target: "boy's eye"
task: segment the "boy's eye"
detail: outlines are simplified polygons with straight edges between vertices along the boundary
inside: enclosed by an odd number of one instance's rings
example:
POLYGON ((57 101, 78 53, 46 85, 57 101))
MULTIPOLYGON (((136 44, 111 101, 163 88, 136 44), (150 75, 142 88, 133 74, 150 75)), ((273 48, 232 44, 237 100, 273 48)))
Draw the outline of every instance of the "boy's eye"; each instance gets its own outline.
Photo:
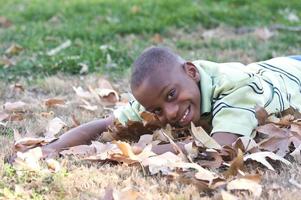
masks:
POLYGON ((177 90, 173 89, 168 93, 167 100, 171 100, 175 97, 176 91, 177 90))

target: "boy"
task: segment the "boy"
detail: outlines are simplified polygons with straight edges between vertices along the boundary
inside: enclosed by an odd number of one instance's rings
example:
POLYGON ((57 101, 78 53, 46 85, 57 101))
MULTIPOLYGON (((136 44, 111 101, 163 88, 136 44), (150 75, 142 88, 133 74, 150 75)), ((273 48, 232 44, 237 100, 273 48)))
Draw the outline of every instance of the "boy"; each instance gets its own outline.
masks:
MULTIPOLYGON (((106 130, 111 125, 116 117, 122 124, 128 120, 141 121, 139 113, 146 110, 155 114, 163 125, 169 123, 174 126, 188 126, 192 122, 205 128, 220 145, 230 145, 240 136, 249 136, 258 124, 255 114, 255 105, 265 108, 269 114, 279 112, 291 107, 301 110, 301 63, 300 56, 284 57, 275 58, 267 61, 249 64, 247 67, 240 63, 217 63, 201 60, 189 62, 165 48, 153 47, 144 51, 133 64, 133 70, 131 80, 131 90, 136 100, 132 101, 126 107, 116 110, 112 116, 87 123, 69 131, 63 135, 55 142, 46 146, 44 152, 58 151, 63 148, 88 143, 106 130), (211 124, 213 129, 208 130, 211 124)), ((160 151, 172 150, 169 145, 165 145, 160 151)), ((163 153, 156 149, 152 149, 157 153, 163 153)))

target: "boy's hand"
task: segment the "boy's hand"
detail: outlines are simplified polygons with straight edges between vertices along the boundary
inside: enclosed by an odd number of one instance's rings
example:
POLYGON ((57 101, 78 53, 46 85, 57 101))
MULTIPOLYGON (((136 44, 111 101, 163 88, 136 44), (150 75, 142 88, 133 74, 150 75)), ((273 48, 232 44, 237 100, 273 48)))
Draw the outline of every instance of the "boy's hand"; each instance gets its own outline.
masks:
POLYGON ((224 132, 216 132, 215 134, 214 132, 212 138, 216 140, 216 142, 217 142, 222 146, 227 145, 231 146, 233 142, 235 142, 239 136, 240 135, 234 134, 236 133, 224 132))

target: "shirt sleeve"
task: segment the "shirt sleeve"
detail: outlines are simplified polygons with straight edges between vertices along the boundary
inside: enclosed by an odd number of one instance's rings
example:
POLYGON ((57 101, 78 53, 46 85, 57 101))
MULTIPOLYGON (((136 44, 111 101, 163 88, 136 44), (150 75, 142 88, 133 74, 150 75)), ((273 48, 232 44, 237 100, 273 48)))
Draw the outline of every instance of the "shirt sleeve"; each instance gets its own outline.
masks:
POLYGON ((114 111, 114 115, 115 119, 118 119, 120 123, 121 123, 124 125, 129 121, 142 121, 142 119, 140 116, 140 114, 144 111, 145 111, 144 107, 140 104, 139 104, 137 100, 133 99, 127 105, 119 107, 114 111))
POLYGON ((253 130, 257 127, 258 123, 255 113, 255 107, 256 105, 264 107, 270 94, 269 93, 269 88, 265 88, 268 90, 264 90, 264 86, 260 82, 250 81, 250 82, 230 92, 228 91, 223 91, 216 100, 213 105, 212 116, 213 114, 212 123, 213 129, 210 134, 217 132, 228 132, 237 134, 245 136, 250 136, 253 130))

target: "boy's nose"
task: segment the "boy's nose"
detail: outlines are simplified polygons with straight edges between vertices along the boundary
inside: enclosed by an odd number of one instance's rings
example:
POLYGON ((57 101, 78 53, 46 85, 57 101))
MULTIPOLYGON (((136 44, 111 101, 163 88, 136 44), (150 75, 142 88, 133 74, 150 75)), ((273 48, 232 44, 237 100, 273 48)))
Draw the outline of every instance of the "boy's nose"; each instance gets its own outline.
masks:
POLYGON ((167 120, 167 123, 172 123, 176 121, 177 117, 178 109, 179 109, 178 105, 169 103, 167 104, 166 104, 164 109, 165 113, 165 116, 167 120))

